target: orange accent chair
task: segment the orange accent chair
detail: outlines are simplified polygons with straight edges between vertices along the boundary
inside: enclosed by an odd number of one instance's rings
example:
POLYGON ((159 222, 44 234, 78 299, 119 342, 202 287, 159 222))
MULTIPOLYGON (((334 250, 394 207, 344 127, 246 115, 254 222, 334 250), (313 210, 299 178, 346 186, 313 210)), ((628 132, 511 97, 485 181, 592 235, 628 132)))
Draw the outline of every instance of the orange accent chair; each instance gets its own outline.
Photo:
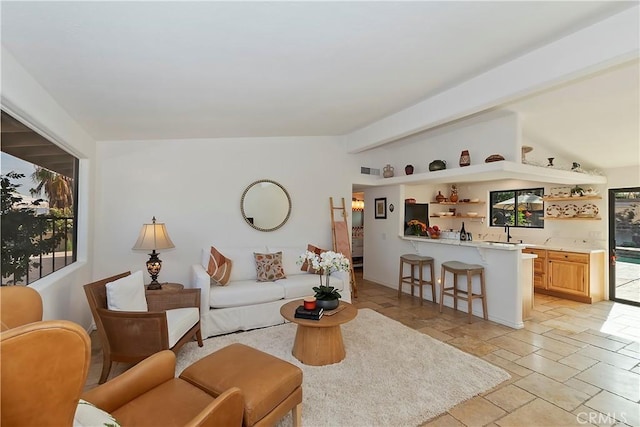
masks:
POLYGON ((85 330, 75 323, 61 320, 38 322, 16 327, 0 333, 0 380, 1 398, 0 425, 13 426, 72 426, 80 398, 109 413, 122 425, 141 426, 242 426, 244 401, 240 388, 231 388, 215 397, 184 380, 175 377, 175 354, 168 350, 157 353, 105 384, 82 394, 90 364, 91 346, 89 337, 85 330))
POLYGON ((43 306, 41 296, 35 289, 25 286, 4 286, 0 287, 0 330, 3 331, 32 322, 41 321, 43 314, 43 306))

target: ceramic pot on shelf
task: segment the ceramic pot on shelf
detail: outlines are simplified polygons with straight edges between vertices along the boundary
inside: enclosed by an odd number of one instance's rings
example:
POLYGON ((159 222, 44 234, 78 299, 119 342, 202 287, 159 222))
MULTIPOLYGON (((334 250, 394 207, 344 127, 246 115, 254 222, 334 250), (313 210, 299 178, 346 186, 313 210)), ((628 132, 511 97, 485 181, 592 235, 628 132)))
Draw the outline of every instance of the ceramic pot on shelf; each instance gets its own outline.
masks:
POLYGON ((385 178, 389 178, 394 176, 394 168, 389 164, 387 164, 383 169, 383 177, 385 178))
POLYGON ((462 167, 471 165, 470 164, 470 158, 469 151, 467 150, 463 150, 460 157, 459 164, 462 167))
POLYGON ((435 171, 442 170, 446 169, 446 161, 442 160, 433 160, 429 165, 429 171, 435 171))
POLYGON ((414 169, 413 165, 409 164, 405 166, 405 173, 406 175, 410 175, 413 174, 414 170, 414 169))
POLYGON ((441 203, 445 201, 446 197, 444 195, 443 196, 439 190, 438 193, 435 198, 438 203, 441 203))

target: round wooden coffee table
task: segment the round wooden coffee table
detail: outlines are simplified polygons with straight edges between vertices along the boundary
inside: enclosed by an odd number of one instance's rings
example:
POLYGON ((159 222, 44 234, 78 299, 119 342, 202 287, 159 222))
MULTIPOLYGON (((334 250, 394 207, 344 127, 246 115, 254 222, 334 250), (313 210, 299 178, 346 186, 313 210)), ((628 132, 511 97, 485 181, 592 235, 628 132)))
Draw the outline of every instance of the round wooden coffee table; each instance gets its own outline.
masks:
POLYGON ((296 308, 304 303, 302 299, 289 302, 281 307, 280 312, 284 318, 298 325, 292 353, 300 362, 308 365, 319 366, 333 364, 342 361, 346 356, 340 325, 350 321, 357 316, 357 309, 347 302, 341 301, 336 313, 331 315, 332 311, 327 311, 320 320, 309 320, 294 317, 296 308))

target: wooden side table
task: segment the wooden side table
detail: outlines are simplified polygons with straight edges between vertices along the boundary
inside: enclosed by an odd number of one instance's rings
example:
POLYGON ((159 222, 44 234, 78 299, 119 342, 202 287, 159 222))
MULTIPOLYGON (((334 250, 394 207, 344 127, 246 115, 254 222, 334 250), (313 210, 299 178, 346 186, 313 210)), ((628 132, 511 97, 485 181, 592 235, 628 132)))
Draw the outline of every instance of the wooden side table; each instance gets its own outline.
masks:
POLYGON ((170 292, 174 291, 183 290, 184 289, 184 285, 177 283, 162 283, 161 285, 161 289, 153 290, 146 289, 145 292, 147 294, 151 293, 166 292, 170 292))
POLYGON ((200 289, 184 289, 183 284, 173 283, 163 283, 161 289, 155 290, 146 290, 145 294, 149 311, 163 311, 176 308, 191 307, 200 307, 200 289))
POLYGON ((295 318, 295 309, 302 304, 304 300, 295 300, 283 305, 280 310, 281 315, 286 319, 298 325, 292 353, 298 360, 307 365, 320 366, 338 363, 346 357, 343 339, 340 325, 356 318, 358 310, 352 305, 341 300, 339 305, 345 307, 340 311, 330 316, 325 314, 320 320, 314 320, 295 318))

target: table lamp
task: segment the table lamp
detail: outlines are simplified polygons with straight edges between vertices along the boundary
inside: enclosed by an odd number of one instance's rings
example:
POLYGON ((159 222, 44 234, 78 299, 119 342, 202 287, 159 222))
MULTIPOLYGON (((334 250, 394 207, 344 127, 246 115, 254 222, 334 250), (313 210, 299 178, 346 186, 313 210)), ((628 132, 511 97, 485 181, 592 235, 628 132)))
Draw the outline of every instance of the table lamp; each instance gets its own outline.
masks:
POLYGON ((152 281, 147 287, 148 290, 157 290, 162 288, 161 284, 156 280, 161 269, 162 262, 158 257, 156 250, 174 248, 175 246, 169 237, 164 223, 156 223, 156 219, 154 215, 151 224, 143 224, 138 238, 133 248, 135 250, 147 250, 151 249, 150 258, 146 263, 147 269, 151 277, 152 281))

